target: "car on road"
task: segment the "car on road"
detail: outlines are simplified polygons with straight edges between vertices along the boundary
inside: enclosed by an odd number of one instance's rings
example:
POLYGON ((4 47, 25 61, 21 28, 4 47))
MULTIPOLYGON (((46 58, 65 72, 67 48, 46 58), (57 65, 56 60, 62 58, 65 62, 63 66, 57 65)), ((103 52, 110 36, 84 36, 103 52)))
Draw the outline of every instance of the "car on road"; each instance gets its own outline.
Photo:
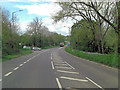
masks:
POLYGON ((37 51, 41 51, 41 48, 37 47, 33 47, 32 50, 37 51))
POLYGON ((61 42, 60 45, 60 47, 64 47, 64 42, 61 42))

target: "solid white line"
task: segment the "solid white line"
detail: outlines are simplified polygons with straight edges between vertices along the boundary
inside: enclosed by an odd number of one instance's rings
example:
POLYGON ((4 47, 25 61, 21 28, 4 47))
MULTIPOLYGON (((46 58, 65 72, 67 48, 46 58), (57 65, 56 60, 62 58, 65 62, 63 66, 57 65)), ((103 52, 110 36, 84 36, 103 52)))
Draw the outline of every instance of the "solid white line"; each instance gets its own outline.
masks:
POLYGON ((60 90, 62 90, 62 87, 58 78, 56 78, 57 83, 60 90))
POLYGON ((8 76, 13 73, 11 72, 8 73, 3 76, 8 76))
POLYGON ((16 70, 20 67, 17 67, 12 70, 16 70))
POLYGON ((67 77, 61 76, 60 78, 72 80, 85 82, 88 82, 88 80, 79 79, 67 77))
POLYGON ((80 74, 77 72, 71 72, 67 71, 57 70, 58 72, 69 73, 76 74, 80 74))
POLYGON ((74 67, 69 64, 65 61, 65 63, 71 67, 72 69, 76 69, 74 67))
POLYGON ((3 80, 1 79, 0 79, 1 82, 3 80))
POLYGON ((56 68, 62 68, 67 69, 71 69, 73 68, 66 67, 62 67, 56 66, 56 68))
POLYGON ((102 87, 90 79, 91 78, 86 77, 86 79, 87 79, 95 85, 100 88, 104 90, 102 87))
POLYGON ((23 66, 23 64, 18 65, 21 66, 23 66))
POLYGON ((53 61, 51 61, 52 67, 53 70, 54 68, 53 61))

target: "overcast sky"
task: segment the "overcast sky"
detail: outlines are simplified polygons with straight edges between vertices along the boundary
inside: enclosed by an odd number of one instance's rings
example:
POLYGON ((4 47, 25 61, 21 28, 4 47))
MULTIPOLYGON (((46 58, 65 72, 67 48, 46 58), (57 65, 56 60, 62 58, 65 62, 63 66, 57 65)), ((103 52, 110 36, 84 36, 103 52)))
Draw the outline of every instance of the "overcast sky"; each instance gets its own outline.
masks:
MULTIPOLYGON (((4 8, 10 11, 11 15, 12 13, 13 12, 19 10, 21 10, 22 8, 23 11, 15 13, 19 19, 19 23, 21 30, 21 31, 23 34, 26 30, 27 25, 33 20, 33 18, 37 17, 42 18, 44 25, 48 27, 49 31, 56 32, 63 35, 68 35, 69 33, 69 28, 67 27, 71 27, 73 25, 73 21, 71 20, 70 19, 64 22, 61 21, 56 24, 53 24, 53 19, 52 21, 51 16, 55 14, 57 11, 61 10, 60 6, 56 4, 50 0, 29 0, 29 2, 26 0, 3 0, 1 4, 2 8, 4 8)), ((52 0, 52 1, 56 1, 54 0, 52 0)))

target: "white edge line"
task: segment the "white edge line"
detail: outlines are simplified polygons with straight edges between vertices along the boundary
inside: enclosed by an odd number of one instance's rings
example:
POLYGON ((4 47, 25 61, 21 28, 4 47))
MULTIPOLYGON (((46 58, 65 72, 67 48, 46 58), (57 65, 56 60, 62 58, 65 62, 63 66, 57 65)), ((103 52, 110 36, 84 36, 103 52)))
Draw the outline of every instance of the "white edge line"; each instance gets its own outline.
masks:
POLYGON ((51 61, 52 67, 53 70, 54 68, 53 61, 51 61))
POLYGON ((62 87, 58 78, 56 78, 57 83, 59 88, 62 90, 62 87))
POLYGON ((68 77, 61 76, 60 78, 71 80, 80 81, 84 82, 88 82, 88 80, 80 79, 68 77))
POLYGON ((16 70, 20 67, 17 67, 12 70, 16 70))
POLYGON ((11 72, 8 73, 3 76, 8 76, 13 73, 11 72))
POLYGON ((72 69, 76 69, 74 67, 69 64, 65 61, 65 63, 69 65, 72 69))
POLYGON ((95 85, 100 88, 104 90, 103 88, 92 80, 90 78, 86 77, 86 79, 87 79, 95 85))

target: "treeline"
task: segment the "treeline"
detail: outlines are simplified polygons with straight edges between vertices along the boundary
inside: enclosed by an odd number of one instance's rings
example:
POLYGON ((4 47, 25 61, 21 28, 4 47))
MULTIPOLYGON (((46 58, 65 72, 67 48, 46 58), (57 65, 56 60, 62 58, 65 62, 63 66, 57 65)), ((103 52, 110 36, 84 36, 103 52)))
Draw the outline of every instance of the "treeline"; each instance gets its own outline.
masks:
POLYGON ((27 28, 27 29, 26 33, 25 33, 21 35, 20 35, 19 31, 20 29, 18 24, 17 19, 18 18, 14 17, 13 16, 14 22, 12 22, 11 17, 9 11, 5 10, 2 10, 2 54, 3 56, 13 54, 11 53, 19 52, 21 51, 23 46, 26 45, 24 46, 37 47, 41 47, 39 48, 49 46, 55 46, 59 45, 60 42, 64 41, 65 37, 65 36, 52 32, 49 31, 47 27, 43 25, 42 19, 37 18, 39 17, 34 18, 32 22, 30 22, 27 28))
POLYGON ((53 18, 55 22, 69 18, 77 22, 71 27, 71 31, 70 40, 72 48, 79 50, 81 50, 91 52, 105 53, 109 53, 118 52, 118 38, 120 29, 119 26, 120 26, 118 23, 118 16, 120 16, 118 12, 120 10, 119 5, 120 7, 120 2, 95 2, 92 0, 88 2, 74 2, 70 1, 72 2, 59 2, 58 3, 61 8, 61 10, 60 11, 56 13, 56 15, 51 18, 53 18))
MULTIPOLYGON (((111 28, 109 29, 102 42, 103 44, 102 48, 99 41, 98 42, 99 38, 99 34, 100 33, 96 32, 96 36, 94 37, 93 31, 89 28, 86 27, 90 27, 90 25, 87 21, 82 19, 82 20, 77 23, 75 23, 72 27, 71 34, 71 38, 70 43, 71 41, 71 46, 75 49, 84 51, 89 52, 99 52, 100 47, 101 48, 104 50, 100 53, 109 53, 116 52, 118 48, 118 39, 117 35, 113 29, 111 28), (78 23, 81 23, 85 25, 81 25, 78 23)), ((103 28, 101 32, 104 33, 104 29, 103 28)), ((97 24, 95 28, 99 28, 97 26, 97 24)))

